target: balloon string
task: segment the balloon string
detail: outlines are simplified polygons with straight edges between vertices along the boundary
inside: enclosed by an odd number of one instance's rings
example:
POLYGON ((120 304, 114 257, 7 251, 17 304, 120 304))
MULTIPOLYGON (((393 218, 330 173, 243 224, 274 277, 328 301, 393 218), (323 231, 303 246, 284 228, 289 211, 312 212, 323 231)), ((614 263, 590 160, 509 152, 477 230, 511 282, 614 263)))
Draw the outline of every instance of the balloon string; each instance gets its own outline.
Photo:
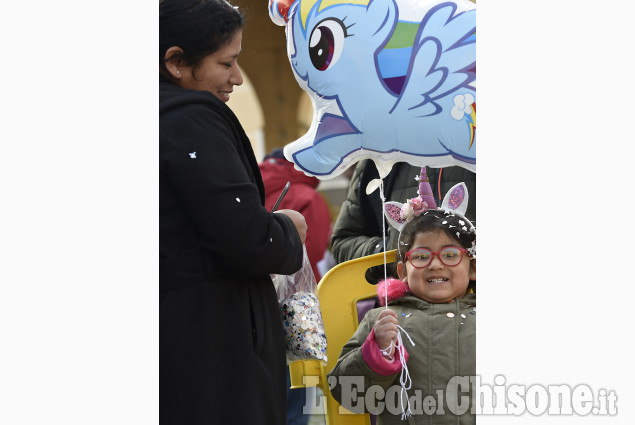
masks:
MULTIPOLYGON (((400 376, 400 382, 401 388, 400 395, 402 407, 402 412, 401 419, 405 420, 412 415, 407 391, 412 388, 412 381, 405 359, 405 348, 402 341, 401 332, 399 332, 397 336, 398 340, 397 348, 399 351, 400 357, 400 361, 402 368, 400 376)), ((415 345, 414 343, 406 331, 400 326, 397 327, 405 333, 413 346, 415 345)))
MULTIPOLYGON (((406 335, 412 345, 416 345, 410 336, 401 326, 397 325, 399 330, 397 337, 397 344, 392 343, 385 349, 381 350, 383 354, 388 355, 389 350, 394 346, 398 352, 399 350, 401 367, 400 382, 401 388, 400 397, 402 405, 402 420, 405 420, 412 415, 407 391, 412 387, 412 382, 407 365, 405 361, 405 348, 402 341, 401 330, 406 335)), ((380 196, 382 203, 382 231, 383 242, 384 264, 384 280, 387 281, 387 263, 386 246, 386 221, 383 217, 383 213, 385 210, 385 198, 383 188, 383 178, 380 178, 380 196)), ((388 289, 386 286, 385 290, 385 309, 388 310, 388 289)), ((390 284, 386 281, 386 285, 390 284)), ((399 248, 399 240, 398 245, 399 248)))
POLYGON ((380 348, 380 352, 387 357, 391 362, 394 356, 390 356, 390 352, 393 347, 399 352, 399 360, 401 364, 401 373, 399 378, 401 389, 400 396, 402 407, 402 420, 405 420, 412 415, 407 391, 411 389, 412 385, 412 381, 405 358, 406 352, 401 334, 402 331, 406 335, 413 347, 416 345, 408 333, 401 326, 397 325, 399 330, 397 337, 397 345, 392 340, 389 346, 384 349, 380 348))
MULTIPOLYGON (((388 280, 387 279, 387 266, 386 243, 386 221, 383 217, 383 213, 385 210, 385 198, 383 188, 383 178, 380 177, 380 187, 379 185, 380 192, 380 196, 382 203, 382 211, 381 215, 382 219, 382 229, 383 249, 384 271, 384 281, 388 280)), ((388 290, 386 287, 385 296, 385 309, 388 310, 388 290)))
POLYGON ((444 199, 443 198, 441 194, 441 178, 443 170, 443 168, 441 168, 439 169, 438 178, 438 188, 437 186, 438 192, 438 199, 440 200, 444 199))

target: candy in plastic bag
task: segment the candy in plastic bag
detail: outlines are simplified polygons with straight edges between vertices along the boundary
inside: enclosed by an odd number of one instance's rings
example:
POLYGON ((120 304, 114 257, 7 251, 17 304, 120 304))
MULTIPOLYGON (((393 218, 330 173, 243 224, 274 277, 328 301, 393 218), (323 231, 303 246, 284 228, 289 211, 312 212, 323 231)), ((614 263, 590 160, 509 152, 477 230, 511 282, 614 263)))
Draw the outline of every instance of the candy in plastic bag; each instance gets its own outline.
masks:
POLYGON ((317 297, 314 294, 306 292, 299 292, 292 295, 288 298, 280 302, 283 324, 285 331, 287 354, 287 362, 290 363, 299 360, 315 359, 320 360, 327 361, 326 351, 327 345, 325 332, 317 297))
POLYGON ((288 363, 300 360, 308 360, 315 359, 327 362, 326 350, 327 343, 317 292, 317 283, 307 256, 306 247, 304 247, 303 264, 300 270, 292 275, 272 275, 278 297, 284 330, 288 363))

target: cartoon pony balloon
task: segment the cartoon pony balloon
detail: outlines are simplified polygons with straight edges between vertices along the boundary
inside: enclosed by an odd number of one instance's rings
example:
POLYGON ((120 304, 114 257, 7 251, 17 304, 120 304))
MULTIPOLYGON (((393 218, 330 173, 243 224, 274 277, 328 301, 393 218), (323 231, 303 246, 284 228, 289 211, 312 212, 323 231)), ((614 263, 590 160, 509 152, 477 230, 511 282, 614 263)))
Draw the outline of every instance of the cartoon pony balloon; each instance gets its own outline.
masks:
POLYGON ((394 162, 403 161, 416 165, 438 167, 458 165, 474 171, 476 158, 475 47, 476 32, 475 5, 467 0, 442 1, 436 0, 270 0, 269 15, 275 23, 286 27, 287 49, 290 62, 298 83, 310 95, 314 108, 313 122, 306 135, 284 147, 285 156, 306 173, 323 179, 336 176, 360 159, 368 158, 388 164, 387 173, 394 162))

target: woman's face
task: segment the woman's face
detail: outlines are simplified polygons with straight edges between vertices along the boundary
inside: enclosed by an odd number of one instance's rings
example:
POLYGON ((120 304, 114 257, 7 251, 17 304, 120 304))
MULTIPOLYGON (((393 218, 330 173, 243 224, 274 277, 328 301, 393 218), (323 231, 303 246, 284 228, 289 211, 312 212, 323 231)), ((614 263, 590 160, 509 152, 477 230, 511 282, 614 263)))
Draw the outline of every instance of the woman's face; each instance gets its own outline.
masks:
MULTIPOLYGON (((399 262, 397 267, 400 279, 406 281, 413 294, 426 301, 433 303, 445 303, 464 296, 470 280, 476 280, 475 260, 471 260, 465 253, 458 265, 451 267, 442 263, 438 256, 434 255, 430 264, 423 268, 415 268, 407 259, 405 263, 399 262)), ((448 236, 445 232, 438 230, 416 234, 411 249, 424 248, 434 252, 438 252, 445 247, 454 246, 461 247, 459 243, 448 236)))
POLYGON ((233 87, 243 84, 243 78, 238 66, 237 59, 241 51, 242 34, 242 30, 238 30, 228 44, 225 45, 215 52, 205 57, 196 68, 190 67, 183 68, 182 77, 177 83, 182 87, 197 90, 209 91, 224 102, 228 101, 233 90, 233 87))

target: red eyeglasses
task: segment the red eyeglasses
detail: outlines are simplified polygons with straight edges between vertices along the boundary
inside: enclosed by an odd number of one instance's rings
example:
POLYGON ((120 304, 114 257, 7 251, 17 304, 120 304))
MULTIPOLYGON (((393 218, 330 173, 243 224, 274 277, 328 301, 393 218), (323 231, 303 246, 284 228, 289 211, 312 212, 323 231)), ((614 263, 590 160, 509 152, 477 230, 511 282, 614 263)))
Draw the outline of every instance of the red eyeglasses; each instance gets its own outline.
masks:
POLYGON ((454 267, 461 263, 463 256, 467 251, 466 249, 454 246, 446 247, 437 252, 434 252, 424 248, 419 248, 408 251, 405 255, 405 259, 409 260, 413 267, 418 268, 425 268, 430 264, 435 255, 439 257, 440 261, 445 265, 449 267, 454 267))

